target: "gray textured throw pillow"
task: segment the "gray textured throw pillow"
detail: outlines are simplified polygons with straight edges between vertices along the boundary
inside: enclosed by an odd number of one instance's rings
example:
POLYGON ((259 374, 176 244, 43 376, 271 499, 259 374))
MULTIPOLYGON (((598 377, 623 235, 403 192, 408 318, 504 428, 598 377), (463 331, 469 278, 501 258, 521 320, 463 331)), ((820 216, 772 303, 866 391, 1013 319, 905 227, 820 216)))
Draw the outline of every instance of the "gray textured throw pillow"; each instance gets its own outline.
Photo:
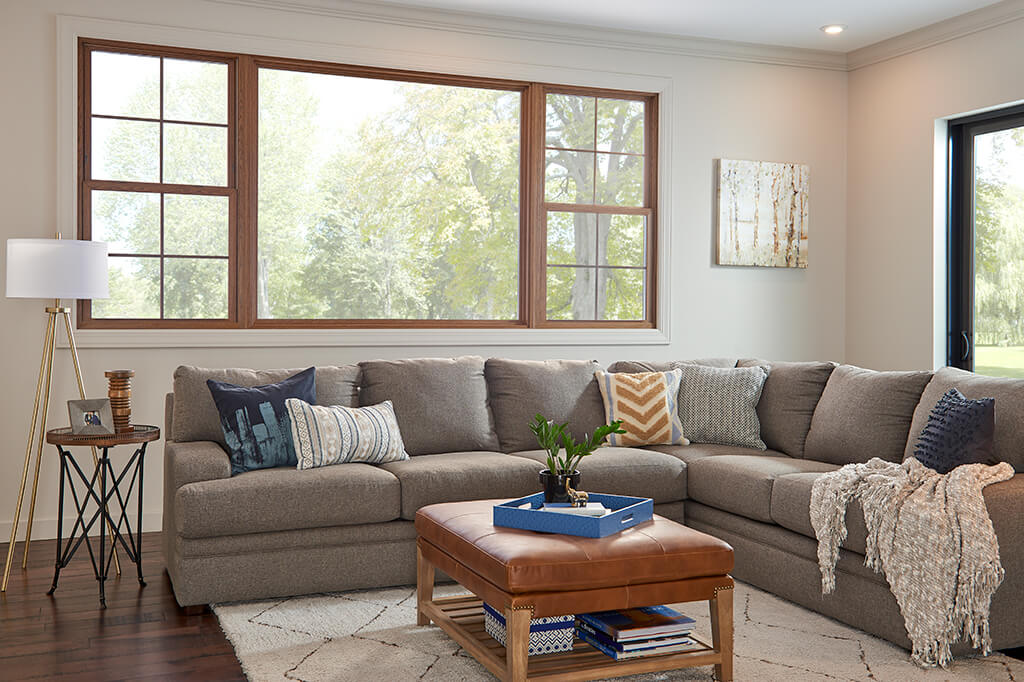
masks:
POLYGON ((734 368, 721 368, 673 362, 673 368, 682 372, 678 404, 684 434, 691 442, 733 445, 765 450, 766 446, 760 437, 760 425, 756 409, 769 369, 765 366, 734 368))

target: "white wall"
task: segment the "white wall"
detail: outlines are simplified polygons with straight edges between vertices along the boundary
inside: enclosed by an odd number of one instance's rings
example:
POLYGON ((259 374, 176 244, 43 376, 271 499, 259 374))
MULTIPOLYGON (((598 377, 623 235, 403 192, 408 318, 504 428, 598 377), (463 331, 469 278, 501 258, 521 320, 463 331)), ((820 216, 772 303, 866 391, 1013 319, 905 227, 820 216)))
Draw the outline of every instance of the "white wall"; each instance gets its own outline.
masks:
POLYGON ((853 71, 849 75, 849 162, 847 230, 846 361, 878 369, 928 369, 945 364, 943 335, 945 326, 944 209, 945 119, 1024 100, 1024 21, 1016 21, 853 71))
MULTIPOLYGON (((0 161, 0 238, 51 236, 57 221, 57 14, 68 14, 264 36, 269 47, 278 39, 313 41, 324 46, 349 46, 401 60, 412 69, 444 59, 459 59, 488 71, 547 73, 557 82, 567 69, 669 79, 671 120, 663 121, 672 143, 662 150, 671 173, 661 192, 671 202, 671 342, 667 345, 587 346, 587 331, 578 333, 583 345, 480 346, 468 331, 461 346, 317 347, 235 348, 85 348, 81 354, 91 395, 104 395, 103 369, 135 368, 134 417, 137 422, 161 424, 163 398, 176 365, 278 367, 351 362, 369 358, 471 353, 527 358, 595 358, 606 363, 621 358, 680 358, 711 355, 753 355, 779 359, 845 358, 846 179, 846 73, 839 71, 615 49, 364 22, 188 0, 173 2, 114 0, 5 0, 0 3, 0 71, 2 154, 0 161), (713 267, 713 160, 718 157, 800 162, 811 166, 810 266, 806 271, 713 267)), ((43 302, 0 298, 3 393, 0 402, 0 543, 10 531, 43 332, 43 302)), ((52 447, 45 449, 34 537, 53 537, 56 508, 56 455, 52 447)), ((158 529, 161 491, 161 447, 152 448, 146 475, 146 529, 158 529)), ((75 397, 69 364, 62 355, 57 362, 51 425, 66 424, 65 400, 75 397)))

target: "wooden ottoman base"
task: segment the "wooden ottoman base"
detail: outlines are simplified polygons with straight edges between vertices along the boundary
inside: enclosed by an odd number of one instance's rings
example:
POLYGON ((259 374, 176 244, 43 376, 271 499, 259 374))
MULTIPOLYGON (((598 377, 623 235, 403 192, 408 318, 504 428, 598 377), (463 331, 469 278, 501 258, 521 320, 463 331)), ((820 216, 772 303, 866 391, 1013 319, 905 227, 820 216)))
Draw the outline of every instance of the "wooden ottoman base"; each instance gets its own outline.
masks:
POLYGON ((630 600, 629 607, 686 601, 709 601, 713 642, 693 651, 653 656, 617 662, 577 638, 572 651, 528 657, 531 618, 539 616, 590 612, 610 605, 593 606, 611 597, 603 590, 582 590, 553 593, 513 594, 507 593, 470 570, 442 550, 420 538, 417 553, 417 623, 424 626, 432 621, 501 680, 520 682, 527 680, 588 680, 714 664, 716 679, 724 681, 732 680, 733 636, 733 580, 725 575, 643 585, 629 586, 629 591, 650 596, 630 600), (488 635, 484 628, 482 605, 483 599, 496 608, 503 608, 506 624, 506 647, 502 646, 488 635), (474 595, 433 599, 435 567, 444 571, 474 595))

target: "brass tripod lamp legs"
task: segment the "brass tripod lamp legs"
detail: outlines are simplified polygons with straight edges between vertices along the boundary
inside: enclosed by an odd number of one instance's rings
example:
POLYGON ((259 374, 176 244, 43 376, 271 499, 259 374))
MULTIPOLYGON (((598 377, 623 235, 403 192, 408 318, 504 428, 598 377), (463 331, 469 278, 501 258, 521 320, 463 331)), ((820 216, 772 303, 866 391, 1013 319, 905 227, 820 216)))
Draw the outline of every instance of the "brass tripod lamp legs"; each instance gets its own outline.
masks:
MULTIPOLYGON (((26 568, 31 538, 43 446, 45 441, 46 422, 52 383, 52 373, 57 321, 57 315, 63 316, 77 380, 80 398, 86 398, 71 322, 69 308, 61 306, 56 300, 54 306, 46 308, 48 320, 42 351, 42 356, 34 401, 31 421, 16 506, 13 518, 10 540, 5 561, 0 592, 6 592, 13 561, 18 529, 31 460, 32 448, 36 444, 36 455, 22 563, 22 569, 26 568), (38 426, 38 442, 36 442, 37 422, 38 426)), ((119 562, 115 552, 114 557, 116 572, 120 574, 119 562)), ((93 460, 97 462, 97 453, 93 447, 93 460)), ((108 528, 113 546, 113 530, 108 528)))

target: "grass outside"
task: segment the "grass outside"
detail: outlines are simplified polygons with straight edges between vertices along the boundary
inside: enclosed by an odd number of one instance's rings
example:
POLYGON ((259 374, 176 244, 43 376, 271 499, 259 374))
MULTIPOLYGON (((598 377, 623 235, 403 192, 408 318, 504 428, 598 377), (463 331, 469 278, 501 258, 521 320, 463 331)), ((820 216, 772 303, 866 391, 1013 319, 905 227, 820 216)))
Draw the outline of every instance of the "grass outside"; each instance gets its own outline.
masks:
POLYGON ((986 375, 1019 378, 1024 378, 1024 346, 1001 347, 995 346, 976 346, 975 351, 975 372, 986 375))

